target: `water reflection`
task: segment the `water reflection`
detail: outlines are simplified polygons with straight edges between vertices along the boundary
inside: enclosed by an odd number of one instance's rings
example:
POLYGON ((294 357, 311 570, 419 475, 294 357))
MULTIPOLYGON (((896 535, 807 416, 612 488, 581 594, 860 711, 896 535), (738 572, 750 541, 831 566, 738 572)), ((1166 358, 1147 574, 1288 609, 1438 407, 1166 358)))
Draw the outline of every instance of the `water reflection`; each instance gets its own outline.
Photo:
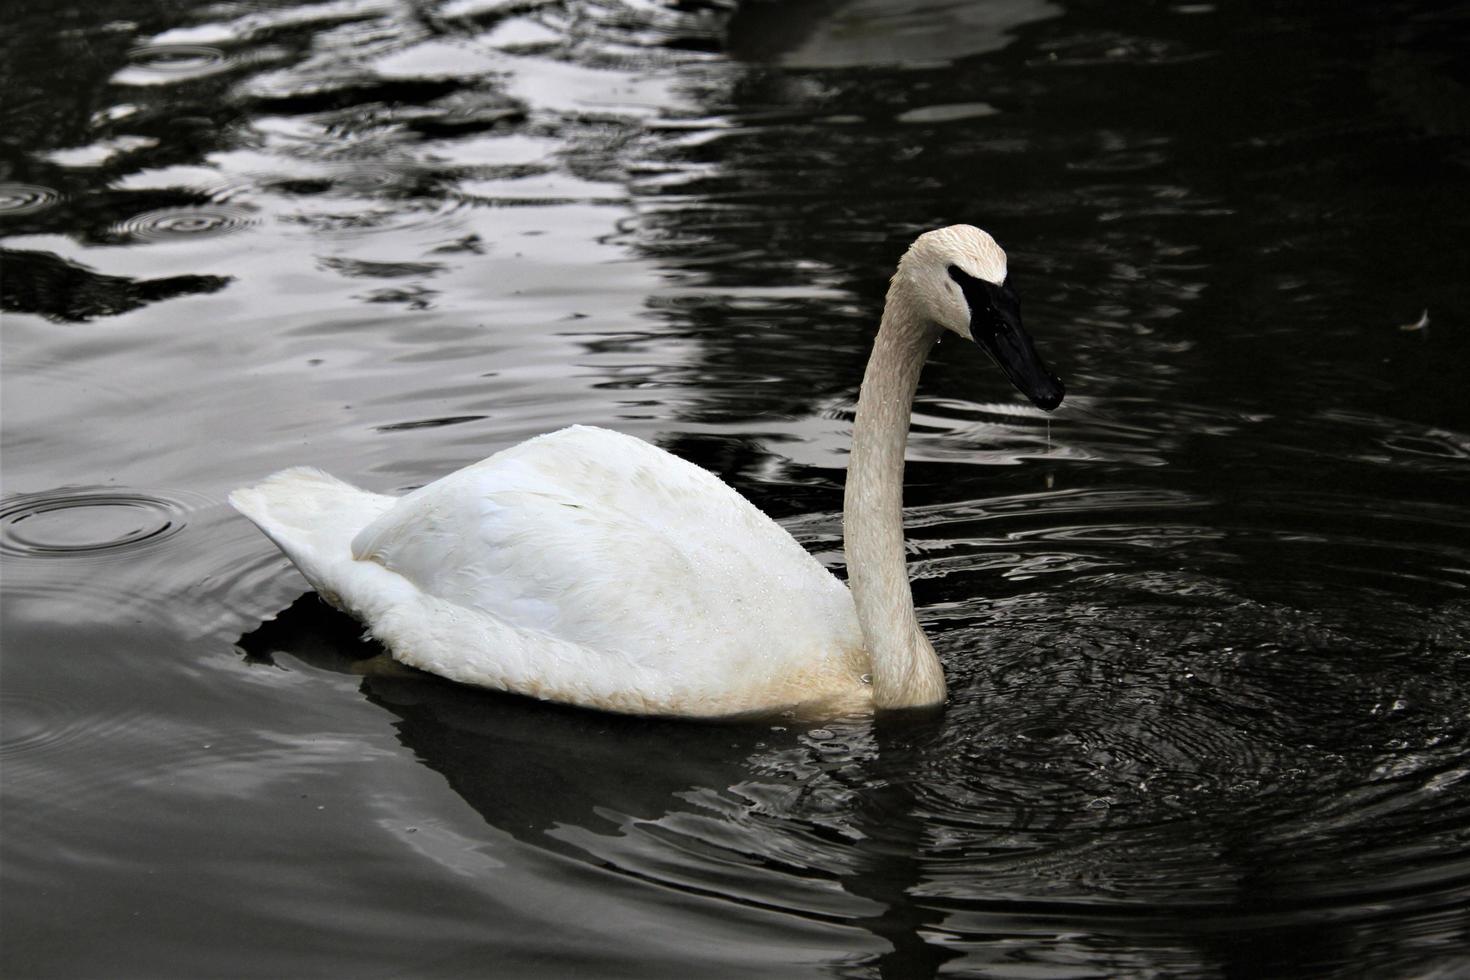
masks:
POLYGON ((230 278, 221 276, 189 275, 142 279, 102 274, 51 253, 0 249, 0 262, 4 263, 6 274, 0 285, 0 309, 12 313, 35 313, 57 321, 74 322, 121 314, 155 302, 186 294, 215 292, 228 285, 230 278))
MULTIPOLYGON (((830 925, 847 925, 872 933, 876 953, 856 958, 851 944, 835 944, 855 966, 875 963, 884 977, 920 975, 953 955, 931 945, 924 934, 943 914, 910 896, 922 876, 927 820, 914 812, 913 776, 927 732, 910 724, 841 724, 804 733, 798 728, 703 725, 630 719, 573 710, 461 688, 422 675, 401 679, 391 674, 362 682, 367 699, 395 715, 397 736, 424 764, 437 771, 488 823, 533 846, 592 862, 638 881, 830 925)), ((363 662, 342 659, 357 626, 306 597, 279 619, 241 641, 248 655, 261 663, 283 654, 319 668, 360 673, 363 662)))
POLYGON ((874 0, 798 0, 784 4, 756 3, 740 6, 727 27, 729 51, 738 59, 758 62, 775 61, 787 67, 831 69, 893 65, 939 65, 1005 48, 1016 28, 1029 22, 1059 16, 1061 8, 1047 0, 1004 0, 998 3, 973 4, 946 0, 906 0, 897 3, 874 0))

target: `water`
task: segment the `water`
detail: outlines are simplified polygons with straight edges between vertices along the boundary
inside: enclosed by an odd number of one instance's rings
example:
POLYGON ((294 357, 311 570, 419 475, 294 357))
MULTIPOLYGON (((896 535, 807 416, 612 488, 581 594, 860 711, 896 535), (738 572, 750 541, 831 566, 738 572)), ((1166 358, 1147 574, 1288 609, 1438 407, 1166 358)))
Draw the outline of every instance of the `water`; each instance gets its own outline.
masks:
POLYGON ((1403 2, 1368 7, 881 0, 712 3, 351 0, 10 5, 3 16, 0 184, 4 322, 3 681, 3 972, 8 976, 1460 976, 1470 968, 1470 411, 1464 261, 1470 169, 1465 5, 1403 2), (1049 426, 970 348, 943 343, 920 385, 906 497, 916 598, 952 684, 945 715, 918 723, 718 726, 615 718, 366 670, 359 628, 327 610, 223 495, 281 466, 309 461, 377 490, 402 491, 538 432, 586 421, 638 434, 720 473, 839 569, 841 482, 856 387, 888 274, 915 232, 964 219, 1005 243, 1028 322, 1070 393, 1049 426))

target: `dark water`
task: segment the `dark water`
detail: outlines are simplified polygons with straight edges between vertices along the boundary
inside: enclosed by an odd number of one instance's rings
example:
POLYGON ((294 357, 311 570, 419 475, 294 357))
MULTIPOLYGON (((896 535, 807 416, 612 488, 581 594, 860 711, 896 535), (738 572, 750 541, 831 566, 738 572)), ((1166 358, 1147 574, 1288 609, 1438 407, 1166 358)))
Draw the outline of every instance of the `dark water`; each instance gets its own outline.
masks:
POLYGON ((0 969, 7 977, 1470 976, 1470 266, 1470 18, 1456 3, 1266 4, 786 0, 742 6, 626 0, 26 3, 0 11, 0 291, 3 295, 3 818, 0 969), (1072 393, 1050 423, 1022 403, 973 349, 943 344, 920 386, 907 496, 915 593, 953 686, 943 718, 905 725, 706 726, 605 717, 429 681, 364 675, 358 627, 327 612, 268 542, 222 504, 225 492, 281 466, 309 461, 377 490, 402 491, 538 432, 581 421, 637 433, 720 473, 836 568, 845 444, 862 363, 893 262, 915 232, 958 220, 984 225, 1006 245, 1030 326, 1072 393))

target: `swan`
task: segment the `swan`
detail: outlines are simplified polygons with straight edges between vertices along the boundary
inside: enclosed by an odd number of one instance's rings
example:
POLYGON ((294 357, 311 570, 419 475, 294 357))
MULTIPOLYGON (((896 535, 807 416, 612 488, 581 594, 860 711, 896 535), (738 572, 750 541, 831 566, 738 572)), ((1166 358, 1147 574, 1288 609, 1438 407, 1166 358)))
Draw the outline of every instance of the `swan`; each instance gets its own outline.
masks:
POLYGON ((947 692, 940 662, 917 620, 905 564, 902 491, 905 445, 919 374, 931 348, 945 330, 979 343, 1023 395, 1050 412, 1065 393, 1022 328, 1017 298, 1007 284, 1007 256, 989 234, 973 226, 955 225, 924 233, 904 253, 891 281, 856 408, 844 501, 844 542, 850 587, 842 584, 775 522, 713 474, 635 437, 580 424, 530 439, 400 497, 370 493, 308 466, 287 469, 230 495, 230 503, 259 527, 290 559, 324 600, 361 620, 397 661, 456 681, 611 712, 705 718, 779 714, 815 718, 942 705, 947 692))

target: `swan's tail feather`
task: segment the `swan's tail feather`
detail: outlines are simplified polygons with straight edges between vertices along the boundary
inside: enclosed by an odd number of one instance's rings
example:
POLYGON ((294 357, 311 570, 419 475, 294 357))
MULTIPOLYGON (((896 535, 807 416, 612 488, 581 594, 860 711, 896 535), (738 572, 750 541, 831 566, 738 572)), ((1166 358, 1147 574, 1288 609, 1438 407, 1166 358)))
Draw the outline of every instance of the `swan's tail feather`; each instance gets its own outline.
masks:
POLYGON ((257 485, 233 491, 228 497, 230 504, 257 525, 292 561, 317 590, 336 605, 342 588, 341 575, 344 562, 351 562, 351 542, 354 536, 395 502, 396 498, 369 493, 313 467, 296 467, 275 473, 257 485))

